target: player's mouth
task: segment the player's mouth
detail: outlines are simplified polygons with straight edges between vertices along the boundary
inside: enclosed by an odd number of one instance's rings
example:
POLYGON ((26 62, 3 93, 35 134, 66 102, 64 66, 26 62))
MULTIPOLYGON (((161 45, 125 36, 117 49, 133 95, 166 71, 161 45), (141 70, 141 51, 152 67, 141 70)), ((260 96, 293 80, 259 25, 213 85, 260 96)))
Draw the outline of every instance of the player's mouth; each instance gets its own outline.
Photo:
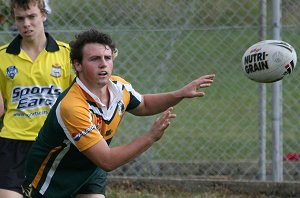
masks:
POLYGON ((107 76, 108 74, 108 72, 104 71, 101 72, 97 74, 100 76, 107 76))
POLYGON ((29 35, 33 33, 33 30, 26 30, 22 33, 25 35, 29 35))

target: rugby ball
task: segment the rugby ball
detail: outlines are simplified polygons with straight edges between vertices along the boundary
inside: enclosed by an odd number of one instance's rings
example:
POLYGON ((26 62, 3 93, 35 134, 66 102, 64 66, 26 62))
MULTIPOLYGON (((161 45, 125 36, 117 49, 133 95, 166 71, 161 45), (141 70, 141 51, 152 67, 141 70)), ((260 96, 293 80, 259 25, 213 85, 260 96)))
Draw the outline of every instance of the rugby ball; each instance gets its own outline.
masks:
POLYGON ((270 83, 278 81, 284 78, 284 76, 291 74, 295 67, 297 62, 297 55, 295 49, 291 45, 286 42, 279 40, 265 40, 257 43, 249 47, 245 52, 242 58, 242 68, 245 75, 250 79, 257 82, 264 83, 270 83))

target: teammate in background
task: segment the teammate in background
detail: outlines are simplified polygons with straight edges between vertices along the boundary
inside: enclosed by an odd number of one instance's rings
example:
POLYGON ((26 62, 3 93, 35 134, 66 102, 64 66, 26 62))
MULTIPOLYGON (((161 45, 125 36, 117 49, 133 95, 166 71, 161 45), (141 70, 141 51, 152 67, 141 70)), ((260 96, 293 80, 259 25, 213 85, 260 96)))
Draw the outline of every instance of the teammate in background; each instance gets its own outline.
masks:
POLYGON ((170 125, 170 119, 177 117, 172 112, 174 106, 185 98, 201 97, 206 94, 198 89, 209 87, 213 83, 215 75, 205 75, 193 81, 182 88, 172 92, 156 94, 146 94, 142 95, 135 91, 131 85, 121 77, 112 75, 113 67, 113 60, 116 54, 116 47, 110 36, 93 29, 78 34, 74 41, 70 43, 71 49, 71 60, 77 75, 76 80, 67 90, 62 93, 51 110, 29 154, 25 169, 26 181, 23 186, 26 197, 47 197, 64 198, 68 197, 85 198, 105 197, 105 191, 107 171, 111 171, 135 158, 149 148, 162 137, 164 130, 170 125), (136 116, 146 116, 155 114, 165 111, 154 123, 148 132, 134 140, 130 144, 110 148, 109 145, 126 110, 136 116))
POLYGON ((4 110, 3 103, 5 106, 5 112, 3 120, 3 127, 0 132, 0 198, 12 198, 23 197, 21 186, 24 180, 24 167, 27 154, 51 108, 59 94, 71 84, 75 76, 72 69, 69 56, 70 52, 69 45, 56 40, 44 31, 44 22, 47 18, 44 1, 42 0, 11 0, 10 3, 11 14, 14 20, 19 33, 12 42, 0 47, 0 96, 0 118, 3 114, 4 110))
MULTIPOLYGON (((48 19, 50 14, 51 14, 52 10, 49 4, 49 1, 51 0, 44 0, 44 5, 45 3, 44 8, 46 15, 47 13, 47 16, 46 20, 42 23, 44 23, 44 27, 46 31, 48 29, 48 25, 49 21, 48 19)), ((9 28, 10 32, 13 37, 17 36, 19 32, 18 31, 18 30, 15 23, 14 25, 13 25, 9 28)))

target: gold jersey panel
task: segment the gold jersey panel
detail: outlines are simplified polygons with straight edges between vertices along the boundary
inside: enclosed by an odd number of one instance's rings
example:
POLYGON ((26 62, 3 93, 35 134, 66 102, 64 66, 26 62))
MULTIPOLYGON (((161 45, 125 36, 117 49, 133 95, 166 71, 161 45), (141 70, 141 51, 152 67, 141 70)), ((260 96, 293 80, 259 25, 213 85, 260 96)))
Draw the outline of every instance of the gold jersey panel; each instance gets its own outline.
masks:
POLYGON ((110 140, 115 134, 118 126, 129 104, 135 107, 140 103, 141 95, 136 92, 132 89, 130 84, 121 78, 116 76, 111 77, 110 89, 113 93, 114 97, 109 107, 102 107, 98 98, 87 91, 87 89, 76 83, 72 86, 67 95, 61 101, 56 113, 58 121, 64 130, 66 135, 80 151, 85 150, 99 141, 103 136, 105 140, 110 140))

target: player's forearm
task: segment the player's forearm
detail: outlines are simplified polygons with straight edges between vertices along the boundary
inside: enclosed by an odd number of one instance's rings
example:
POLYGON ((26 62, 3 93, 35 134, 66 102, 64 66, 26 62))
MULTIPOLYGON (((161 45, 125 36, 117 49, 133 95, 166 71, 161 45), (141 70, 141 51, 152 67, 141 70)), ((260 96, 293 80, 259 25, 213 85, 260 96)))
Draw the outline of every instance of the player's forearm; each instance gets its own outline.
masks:
POLYGON ((133 159, 137 157, 145 151, 152 146, 155 141, 149 134, 150 133, 146 133, 146 134, 136 139, 130 143, 126 145, 119 146, 111 148, 110 151, 110 160, 108 160, 106 164, 102 164, 101 167, 107 171, 111 171, 125 164, 133 159))
POLYGON ((172 92, 156 94, 147 94, 143 95, 144 105, 144 111, 139 115, 141 115, 145 116, 152 115, 163 112, 164 111, 169 108, 169 107, 174 106, 180 102, 184 97, 180 95, 179 91, 176 91, 172 92))
POLYGON ((126 163, 135 158, 152 146, 152 145, 162 137, 165 131, 170 125, 170 119, 175 119, 177 115, 172 113, 174 107, 170 107, 159 117, 155 121, 148 132, 132 141, 131 143, 124 145, 111 148, 107 145, 107 143, 103 138, 93 146, 83 151, 82 152, 93 162, 98 166, 107 171, 111 171, 126 163))

